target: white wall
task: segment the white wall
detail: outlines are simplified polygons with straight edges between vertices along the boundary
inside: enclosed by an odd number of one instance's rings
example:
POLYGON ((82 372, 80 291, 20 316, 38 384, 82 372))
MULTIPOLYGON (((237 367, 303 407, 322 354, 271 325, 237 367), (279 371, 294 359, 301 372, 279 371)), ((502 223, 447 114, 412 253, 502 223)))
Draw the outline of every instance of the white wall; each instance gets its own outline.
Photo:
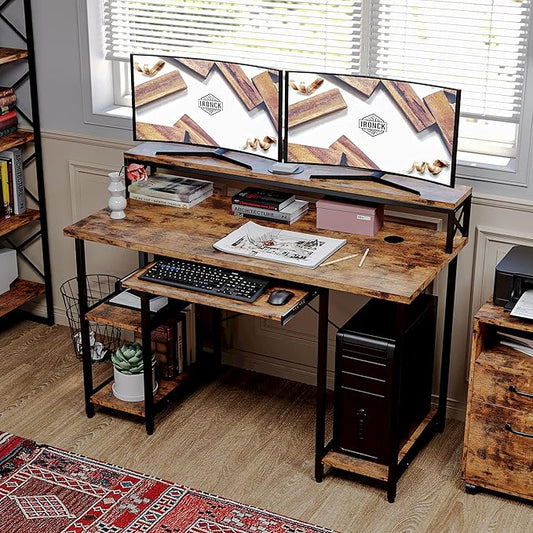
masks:
MULTIPOLYGON (((107 172, 119 169, 122 161, 122 152, 130 146, 131 132, 84 122, 82 91, 83 70, 87 65, 80 65, 77 2, 70 0, 33 0, 33 5, 45 172, 56 317, 59 322, 66 323, 58 290, 61 282, 75 275, 74 242, 62 235, 63 228, 80 217, 107 204, 107 172)), ((530 164, 523 185, 519 187, 474 182, 474 200, 472 214, 470 243, 459 257, 449 398, 450 414, 462 417, 466 395, 466 368, 472 315, 492 291, 494 267, 497 261, 513 243, 533 244, 533 193, 530 164), (489 189, 496 197, 486 196, 489 189)), ((249 367, 304 381, 311 381, 315 354, 313 331, 315 317, 310 310, 294 320, 283 330, 267 322, 256 320, 242 320, 226 335, 233 348, 229 353, 233 360, 249 367)), ((135 265, 136 254, 88 244, 89 272, 125 273, 135 265)), ((362 301, 337 294, 332 297, 332 315, 339 325, 362 301)), ((333 329, 330 338, 330 348, 333 349, 333 329)))

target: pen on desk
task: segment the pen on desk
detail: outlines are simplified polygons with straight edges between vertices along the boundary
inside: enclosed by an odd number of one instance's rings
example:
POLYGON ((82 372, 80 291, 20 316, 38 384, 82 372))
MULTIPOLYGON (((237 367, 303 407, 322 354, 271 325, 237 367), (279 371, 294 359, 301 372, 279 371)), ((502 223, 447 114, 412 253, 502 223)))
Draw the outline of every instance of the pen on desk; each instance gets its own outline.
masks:
POLYGON ((360 261, 358 266, 361 267, 363 264, 369 252, 369 248, 367 248, 364 253, 363 256, 360 261))
POLYGON ((337 259, 323 263, 321 266, 325 266, 333 264, 347 260, 355 257, 359 255, 358 253, 337 259))

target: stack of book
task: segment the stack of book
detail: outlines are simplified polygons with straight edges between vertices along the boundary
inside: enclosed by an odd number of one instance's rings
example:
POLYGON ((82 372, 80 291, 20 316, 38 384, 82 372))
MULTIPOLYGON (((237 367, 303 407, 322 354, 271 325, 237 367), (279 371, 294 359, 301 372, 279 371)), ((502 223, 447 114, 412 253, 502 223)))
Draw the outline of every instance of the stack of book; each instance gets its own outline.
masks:
POLYGON ((6 218, 14 214, 22 214, 26 209, 26 199, 24 185, 24 178, 22 154, 20 148, 15 148, 0 152, 0 216, 6 218))
POLYGON ((249 218, 268 220, 282 223, 291 224, 300 219, 309 210, 309 202, 296 199, 294 194, 251 187, 246 188, 232 197, 232 211, 234 215, 249 218))
POLYGON ((151 176, 146 180, 141 180, 133 182, 129 187, 129 194, 130 198, 157 204, 165 205, 182 208, 190 208, 209 197, 213 194, 213 183, 209 181, 172 175, 158 173, 151 176))
POLYGON ((16 102, 16 95, 12 87, 0 87, 0 137, 4 136, 17 131, 18 125, 18 120, 15 108, 16 102))

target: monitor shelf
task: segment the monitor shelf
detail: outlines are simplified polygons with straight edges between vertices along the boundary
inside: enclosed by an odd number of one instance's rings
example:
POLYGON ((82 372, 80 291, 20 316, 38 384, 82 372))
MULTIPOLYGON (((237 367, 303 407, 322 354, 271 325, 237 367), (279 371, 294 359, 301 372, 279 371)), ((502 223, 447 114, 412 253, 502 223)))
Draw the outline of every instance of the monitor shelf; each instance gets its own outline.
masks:
POLYGON ((369 171, 369 181, 359 179, 355 181, 349 177, 362 172, 353 169, 338 167, 303 165, 303 172, 296 174, 274 174, 271 170, 273 162, 264 158, 244 153, 230 151, 226 154, 234 160, 247 164, 250 168, 218 159, 197 155, 199 147, 180 146, 180 155, 176 156, 164 154, 170 149, 169 143, 145 142, 125 152, 125 165, 134 162, 152 166, 172 168, 199 177, 237 180, 273 186, 285 186, 291 189, 370 201, 393 205, 405 205, 442 211, 455 211, 471 197, 471 187, 457 185, 453 188, 408 177, 386 174, 379 180, 373 182, 369 171), (413 189, 416 193, 389 187, 388 182, 413 189), (319 172, 323 179, 311 179, 319 172))
POLYGON ((169 144, 161 142, 146 142, 131 149, 124 153, 125 166, 134 163, 141 164, 155 172, 157 168, 166 168, 178 171, 181 175, 213 180, 241 181, 259 186, 285 188, 298 193, 320 197, 327 196, 333 198, 426 210, 445 214, 447 216, 445 249, 448 254, 454 250, 454 240, 457 235, 468 237, 472 190, 470 186, 458 185, 449 187, 408 177, 385 174, 380 180, 372 180, 372 172, 369 172, 369 180, 350 179, 354 171, 348 168, 320 166, 321 179, 312 179, 311 176, 317 172, 317 165, 304 165, 301 173, 289 175, 272 173, 273 162, 265 158, 239 152, 227 152, 230 158, 248 164, 251 168, 218 159, 195 155, 198 151, 197 147, 180 146, 180 156, 160 154, 159 151, 169 150, 169 144), (405 187, 415 190, 416 194, 403 189, 405 187), (391 187, 388 182, 396 186, 391 187))

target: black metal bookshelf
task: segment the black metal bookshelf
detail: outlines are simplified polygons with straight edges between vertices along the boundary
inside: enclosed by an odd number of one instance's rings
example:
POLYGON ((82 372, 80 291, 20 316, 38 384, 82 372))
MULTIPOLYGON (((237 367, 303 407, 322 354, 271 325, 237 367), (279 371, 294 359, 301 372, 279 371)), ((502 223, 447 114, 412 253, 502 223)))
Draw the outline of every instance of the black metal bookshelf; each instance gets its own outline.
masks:
POLYGON ((36 275, 38 281, 18 279, 12 284, 10 290, 0 296, 0 316, 18 314, 25 318, 29 318, 52 325, 54 321, 50 258, 46 208, 42 152, 34 45, 31 0, 0 0, 0 24, 2 28, 0 35, 0 86, 11 86, 17 95, 16 112, 22 126, 16 132, 0 137, 0 152, 16 148, 23 149, 23 165, 25 174, 31 170, 36 174, 36 190, 25 187, 26 198, 33 205, 23 213, 0 219, 0 244, 16 250, 19 264, 25 263, 36 275), (25 303, 44 297, 46 305, 45 316, 21 309, 25 303), (36 243, 40 244, 40 258, 28 253, 28 248, 36 243), (14 78, 6 83, 3 69, 10 69, 10 74, 14 71, 14 78))

